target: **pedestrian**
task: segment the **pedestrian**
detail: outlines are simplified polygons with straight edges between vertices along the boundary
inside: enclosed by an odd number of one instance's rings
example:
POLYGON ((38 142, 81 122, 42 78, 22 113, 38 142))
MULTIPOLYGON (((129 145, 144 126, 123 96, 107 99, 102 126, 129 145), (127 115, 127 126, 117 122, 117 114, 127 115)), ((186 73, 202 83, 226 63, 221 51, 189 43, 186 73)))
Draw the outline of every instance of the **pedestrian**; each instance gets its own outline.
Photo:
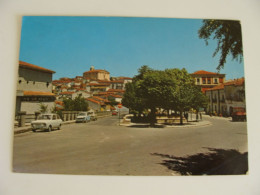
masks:
POLYGON ((202 115, 200 111, 199 115, 200 113, 200 120, 202 120, 202 115))

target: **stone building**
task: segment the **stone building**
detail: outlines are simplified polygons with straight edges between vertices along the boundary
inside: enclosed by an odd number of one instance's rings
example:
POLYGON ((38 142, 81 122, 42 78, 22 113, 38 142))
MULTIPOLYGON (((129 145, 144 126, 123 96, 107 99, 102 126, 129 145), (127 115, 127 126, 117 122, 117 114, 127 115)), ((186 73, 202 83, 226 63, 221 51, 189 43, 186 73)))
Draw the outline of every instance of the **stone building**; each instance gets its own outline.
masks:
POLYGON ((208 108, 206 109, 207 113, 215 113, 228 116, 232 114, 233 108, 238 107, 246 108, 245 97, 245 83, 244 78, 238 78, 240 79, 231 80, 209 89, 205 89, 205 95, 208 96, 209 100, 208 108))
POLYGON ((194 78, 195 82, 196 85, 201 86, 202 93, 203 92, 205 92, 205 90, 212 88, 216 86, 225 82, 225 74, 221 74, 212 72, 204 71, 205 70, 200 70, 191 74, 192 77, 194 78))
POLYGON ((83 78, 87 80, 105 80, 109 81, 110 79, 110 73, 108 71, 104 70, 94 69, 94 66, 91 66, 90 70, 83 73, 83 78))
POLYGON ((52 92, 52 75, 56 72, 36 65, 21 61, 19 61, 18 79, 17 83, 16 104, 16 108, 15 112, 16 116, 19 111, 24 111, 28 114, 34 114, 35 112, 40 110, 40 103, 47 105, 49 110, 53 108, 55 99, 55 95, 52 92))

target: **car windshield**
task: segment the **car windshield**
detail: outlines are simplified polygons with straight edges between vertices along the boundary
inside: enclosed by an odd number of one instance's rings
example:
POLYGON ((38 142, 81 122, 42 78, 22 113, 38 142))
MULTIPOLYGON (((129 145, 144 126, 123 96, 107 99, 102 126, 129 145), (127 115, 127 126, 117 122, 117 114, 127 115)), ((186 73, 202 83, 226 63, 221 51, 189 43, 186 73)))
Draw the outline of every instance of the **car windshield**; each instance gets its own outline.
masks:
POLYGON ((79 113, 79 116, 84 116, 88 114, 85 113, 79 113))
POLYGON ((38 119, 39 120, 51 120, 51 115, 40 115, 38 119))

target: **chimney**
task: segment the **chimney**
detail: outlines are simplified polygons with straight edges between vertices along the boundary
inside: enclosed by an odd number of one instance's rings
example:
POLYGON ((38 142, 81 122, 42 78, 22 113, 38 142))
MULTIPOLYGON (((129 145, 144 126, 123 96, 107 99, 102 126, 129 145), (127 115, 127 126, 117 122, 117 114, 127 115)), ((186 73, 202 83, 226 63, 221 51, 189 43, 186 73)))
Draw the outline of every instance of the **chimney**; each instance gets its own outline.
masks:
POLYGON ((90 67, 90 71, 94 70, 94 66, 93 65, 90 67))

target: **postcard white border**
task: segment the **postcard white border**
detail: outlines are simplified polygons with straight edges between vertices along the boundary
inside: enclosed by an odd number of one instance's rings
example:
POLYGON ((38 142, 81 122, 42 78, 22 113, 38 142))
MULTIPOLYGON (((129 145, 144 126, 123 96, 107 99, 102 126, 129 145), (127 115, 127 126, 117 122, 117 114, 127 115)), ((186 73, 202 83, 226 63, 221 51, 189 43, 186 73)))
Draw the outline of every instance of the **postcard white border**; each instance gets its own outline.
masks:
POLYGON ((220 0, 216 1, 202 0, 193 1, 191 0, 163 0, 159 1, 143 0, 133 0, 129 1, 121 0, 111 0, 107 1, 93 0, 76 0, 72 1, 58 0, 25 0, 21 1, 17 0, 2 0, 0 3, 0 19, 1 23, 0 34, 0 55, 1 63, 0 80, 1 85, 0 108, 2 109, 0 113, 0 166, 0 194, 8 195, 11 194, 61 194, 65 195, 74 194, 189 194, 259 194, 260 168, 259 169, 260 158, 259 147, 260 143, 259 116, 259 110, 260 93, 258 81, 260 82, 259 75, 260 71, 259 58, 259 43, 260 27, 259 23, 260 15, 260 2, 256 0, 250 0, 246 1, 240 0, 220 0), (52 15, 75 16, 127 16, 150 17, 195 18, 211 18, 236 19, 241 20, 243 35, 247 101, 249 142, 249 175, 245 176, 175 177, 126 177, 118 176, 114 177, 108 176, 82 176, 60 175, 28 174, 19 174, 11 172, 12 148, 12 127, 17 71, 17 64, 19 56, 19 45, 21 22, 22 15, 52 15))

